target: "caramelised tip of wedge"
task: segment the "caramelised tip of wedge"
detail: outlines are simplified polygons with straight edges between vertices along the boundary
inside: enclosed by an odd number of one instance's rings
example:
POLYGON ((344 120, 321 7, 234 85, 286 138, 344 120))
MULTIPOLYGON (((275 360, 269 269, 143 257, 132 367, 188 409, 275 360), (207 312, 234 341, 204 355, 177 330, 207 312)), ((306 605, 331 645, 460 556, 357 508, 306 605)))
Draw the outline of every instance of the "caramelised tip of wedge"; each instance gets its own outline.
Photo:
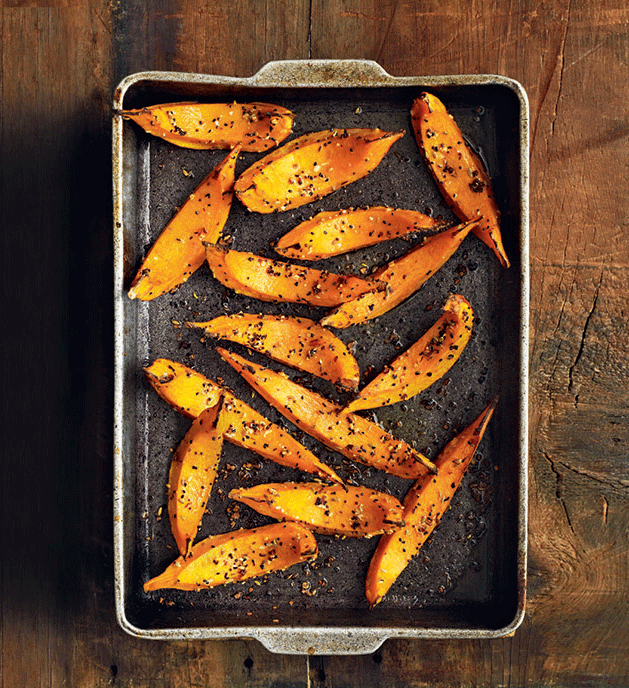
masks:
POLYGON ((399 576, 429 537, 446 511, 468 468, 479 445, 497 403, 495 398, 476 419, 444 448, 436 460, 438 475, 416 481, 403 500, 405 526, 392 533, 383 535, 370 562, 366 580, 366 597, 371 607, 379 603, 399 576))
POLYGON ((236 181, 235 189, 237 197, 249 210, 264 213, 283 211, 315 201, 365 176, 378 166, 394 142, 404 135, 404 131, 388 132, 377 129, 333 129, 307 134, 294 139, 273 151, 244 171, 236 181))
POLYGON ((276 523, 254 529, 242 529, 208 537, 192 547, 186 556, 180 556, 162 573, 143 584, 145 592, 168 588, 196 591, 254 578, 271 572, 284 570, 296 564, 314 559, 318 553, 316 541, 311 531, 298 523, 276 523))
POLYGON ((264 103, 211 103, 179 102, 156 105, 133 110, 126 110, 119 113, 123 118, 132 120, 148 133, 161 138, 177 146, 194 149, 229 149, 241 144, 243 152, 260 152, 268 150, 282 142, 292 131, 294 114, 285 108, 276 105, 264 103))
POLYGON ((187 322, 186 326, 192 328, 201 328, 209 336, 238 343, 260 352, 279 362, 327 380, 338 386, 355 390, 358 386, 360 375, 358 364, 343 341, 331 332, 314 321, 306 318, 273 315, 240 313, 231 315, 220 316, 208 322, 187 322))
POLYGON ((373 278, 388 285, 385 290, 368 292, 342 304, 320 321, 323 326, 335 328, 344 328, 376 318, 391 310, 402 303, 414 293, 451 258, 478 220, 474 220, 456 226, 429 237, 421 244, 412 249, 399 258, 388 263, 373 274, 373 278))
POLYGON ((323 479, 341 483, 341 479, 332 468, 328 467, 289 433, 270 421, 222 387, 191 368, 171 360, 162 358, 156 360, 144 370, 147 380, 162 399, 177 411, 190 418, 196 418, 206 407, 215 405, 222 395, 225 400, 220 414, 225 423, 223 435, 225 440, 235 445, 246 448, 269 460, 281 465, 317 475, 323 479))
POLYGON ((186 554, 192 545, 202 521, 204 511, 216 477, 222 449, 225 420, 220 411, 223 404, 223 395, 217 404, 207 408, 195 419, 174 453, 169 471, 168 494, 168 510, 172 532, 180 554, 186 554))
POLYGON ((182 285, 205 261, 204 241, 215 242, 219 240, 231 207, 236 160, 240 151, 238 146, 226 156, 209 174, 189 197, 166 226, 147 254, 128 292, 128 297, 149 301, 182 285))
POLYGON ((228 496, 245 504, 262 514, 279 520, 299 522, 317 533, 355 537, 370 537, 395 530, 403 525, 402 506, 398 500, 391 495, 368 488, 348 485, 326 485, 315 483, 284 482, 263 484, 248 488, 233 489, 228 496))
POLYGON ((483 221, 473 228, 474 234, 493 250, 504 267, 510 266, 503 244, 500 229, 500 213, 495 199, 490 177, 475 152, 468 146, 458 125, 443 103, 433 94, 423 93, 414 101, 411 111, 411 118, 416 140, 432 174, 446 201, 460 220, 468 220, 482 215, 483 221))
POLYGON ((228 249, 222 246, 207 244, 206 249, 206 257, 214 277, 222 284, 238 293, 268 302, 282 302, 301 303, 323 307, 334 307, 359 295, 373 290, 384 289, 385 285, 376 280, 333 273, 266 258, 250 253, 228 249))
POLYGON ((293 259, 308 260, 317 260, 327 258, 411 234, 426 231, 434 231, 444 226, 443 222, 430 217, 418 211, 380 206, 355 209, 351 208, 338 211, 322 212, 296 226, 279 240, 274 248, 280 254, 293 259))
POLYGON ((436 470, 434 464, 407 444, 388 433, 375 423, 357 414, 344 412, 341 407, 318 394, 292 381, 285 375, 260 366, 236 354, 217 348, 219 353, 264 399, 298 427, 325 445, 350 459, 403 478, 416 479, 436 470))
POLYGON ((354 411, 390 405, 413 397, 439 380, 457 362, 468 343, 472 332, 473 314, 471 306, 463 296, 456 294, 448 297, 443 307, 444 313, 431 328, 360 391, 356 398, 348 404, 347 411, 354 411))

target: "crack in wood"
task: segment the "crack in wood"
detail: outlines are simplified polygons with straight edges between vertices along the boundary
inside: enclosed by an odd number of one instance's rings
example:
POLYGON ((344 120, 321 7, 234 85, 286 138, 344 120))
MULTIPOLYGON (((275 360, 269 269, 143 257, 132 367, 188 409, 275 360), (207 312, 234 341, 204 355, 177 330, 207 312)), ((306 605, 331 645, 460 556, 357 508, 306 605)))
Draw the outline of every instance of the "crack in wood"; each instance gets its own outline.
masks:
MULTIPOLYGON (((555 341, 554 340, 558 339, 557 335, 563 319, 567 301, 570 297, 572 289, 575 284, 575 278, 573 273, 572 279, 572 283, 566 297, 562 301, 560 311, 555 324, 554 330, 549 340, 555 341)), ((561 339, 558 345, 555 349, 552 369, 548 376, 547 389, 550 394, 550 388, 556 372, 559 366, 559 357, 561 350, 561 339)))
POLYGON ((616 490, 625 490, 629 489, 629 480, 624 480, 620 479, 616 481, 609 480, 591 471, 577 468, 565 462, 558 461, 560 462, 554 462, 565 468, 567 470, 577 475, 594 481, 600 484, 616 490))
POLYGON ((554 105, 553 115, 551 123, 551 136, 553 136, 555 132, 555 124, 557 119, 559 103, 561 96, 565 64, 565 46, 566 46, 568 30, 570 25, 570 20, 572 5, 572 0, 570 0, 568 4, 566 22, 566 27, 561 40, 560 50, 557 58, 560 63, 559 80, 559 84, 554 105))
POLYGON ((555 462, 548 453, 544 452, 544 456, 549 464, 551 470, 555 476, 556 482, 555 495, 563 508, 566 518, 567 523, 572 533, 575 534, 575 533, 567 506, 563 498, 562 493, 563 476, 556 467, 555 462))
MULTIPOLYGON (((601 271, 599 281, 595 293, 592 305, 584 324, 579 349, 573 363, 570 367, 568 373, 569 384, 568 385, 568 391, 572 393, 574 385, 574 372, 583 354, 585 347, 585 342, 592 317, 596 308, 598 300, 603 277, 603 272, 601 271)), ((579 394, 575 394, 575 409, 578 405, 579 394)))
POLYGON ((307 37, 308 49, 308 59, 312 59, 312 11, 313 9, 312 4, 312 0, 309 1, 308 16, 308 33, 307 37))

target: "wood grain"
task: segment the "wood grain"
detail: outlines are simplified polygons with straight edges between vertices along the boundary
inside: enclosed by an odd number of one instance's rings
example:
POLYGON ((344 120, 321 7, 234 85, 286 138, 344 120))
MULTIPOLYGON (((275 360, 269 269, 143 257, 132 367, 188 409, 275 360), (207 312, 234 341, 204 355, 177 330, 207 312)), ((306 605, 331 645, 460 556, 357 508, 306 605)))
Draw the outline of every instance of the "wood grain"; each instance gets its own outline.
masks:
POLYGON ((189 1, 157 0, 149 8, 138 0, 4 3, 0 11, 2 188, 5 321, 3 357, 5 448, 2 471, 1 686, 236 686, 311 687, 380 686, 629 686, 629 514, 628 431, 629 401, 627 315, 629 244, 628 121, 629 8, 619 0, 422 1, 396 0, 189 1), (111 426, 112 422, 110 104, 114 88, 124 75, 149 68, 249 76, 270 60, 285 58, 369 58, 394 75, 496 73, 519 79, 529 95, 531 117, 531 344, 529 592, 526 620, 513 637, 496 640, 417 642, 390 640, 372 656, 306 657, 272 655, 254 641, 152 643, 135 639, 120 630, 113 609, 111 426))

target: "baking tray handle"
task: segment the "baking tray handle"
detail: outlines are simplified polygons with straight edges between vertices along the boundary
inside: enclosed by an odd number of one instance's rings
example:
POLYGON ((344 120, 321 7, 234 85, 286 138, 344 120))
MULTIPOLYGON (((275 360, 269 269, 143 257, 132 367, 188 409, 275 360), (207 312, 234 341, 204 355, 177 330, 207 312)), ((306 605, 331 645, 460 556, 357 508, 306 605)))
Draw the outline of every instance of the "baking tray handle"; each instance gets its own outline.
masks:
POLYGON ((271 629, 268 633, 261 629, 260 634, 256 636, 266 649, 274 653, 283 654, 316 655, 361 655, 374 653, 385 641, 391 637, 391 632, 379 632, 373 629, 339 629, 325 628, 318 632, 310 628, 302 630, 295 628, 283 628, 281 629, 271 629))
POLYGON ((322 60, 292 60, 272 61, 267 63, 255 74, 250 78, 250 82, 255 86, 275 85, 279 82, 294 86, 331 87, 380 86, 394 82, 395 78, 390 75, 377 63, 371 60, 322 60))

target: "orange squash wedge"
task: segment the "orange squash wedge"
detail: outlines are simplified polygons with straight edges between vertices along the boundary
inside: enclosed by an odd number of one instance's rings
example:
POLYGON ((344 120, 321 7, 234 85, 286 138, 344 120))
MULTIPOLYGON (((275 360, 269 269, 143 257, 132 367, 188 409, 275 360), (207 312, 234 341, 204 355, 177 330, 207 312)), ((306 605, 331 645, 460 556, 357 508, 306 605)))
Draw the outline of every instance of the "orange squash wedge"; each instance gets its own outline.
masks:
POLYGON ((149 301, 180 286, 205 262, 204 241, 215 242, 219 240, 231 207, 235 172, 235 165, 240 149, 235 147, 210 173, 189 197, 166 226, 147 254, 128 292, 128 297, 149 301))
POLYGON ((229 497, 245 504, 262 514, 283 521, 297 522, 320 534, 356 537, 370 537, 395 530, 403 525, 402 506, 396 497, 373 489, 348 485, 325 485, 318 483, 285 482, 264 484, 246 488, 234 489, 229 493, 229 497))
POLYGON ((414 101, 411 111, 412 124, 418 146, 427 163, 430 170, 446 201, 458 218, 463 221, 482 216, 483 220, 473 228, 473 233, 493 251, 504 267, 509 267, 509 261, 504 248, 500 228, 500 214, 494 195, 491 180, 478 156, 467 144, 457 123, 441 101, 433 94, 423 93, 414 101))
POLYGON ((410 489, 403 501, 405 525, 393 533, 383 535, 380 539, 369 565, 365 586, 366 596, 371 608, 380 602, 401 573, 415 556, 438 524, 449 505, 476 451, 495 408, 497 400, 493 400, 474 422, 453 439, 442 451, 436 461, 438 471, 437 475, 417 481, 410 489))
POLYGON ((385 285, 373 279, 337 274, 270 259, 246 252, 233 250, 222 246, 207 244, 206 249, 206 257, 214 277, 222 284, 238 293, 268 302, 284 302, 301 303, 323 307, 334 307, 361 294, 378 289, 384 289, 385 285))
POLYGON ((254 452, 265 458, 281 465, 314 474, 332 482, 342 482, 340 477, 286 431, 270 421, 222 387, 191 368, 171 360, 162 358, 156 360, 144 370, 148 382, 162 399, 176 410, 189 418, 197 418, 207 407, 216 405, 220 397, 224 397, 221 415, 225 423, 223 435, 226 441, 254 452))
POLYGON ((222 449, 225 420, 220 414, 223 398, 215 405, 207 408, 196 418, 175 451, 170 465, 168 488, 168 509, 172 533, 180 553, 185 555, 192 545, 202 521, 204 511, 216 477, 222 449))
POLYGON ((396 403, 411 398, 426 389, 448 372, 459 359, 471 336, 473 320, 473 311, 467 300, 462 295, 449 295, 443 307, 444 313, 431 328, 360 391, 357 397, 348 404, 347 411, 354 411, 379 407, 396 403))
POLYGON ((148 133, 180 147, 195 149, 231 149, 240 144, 245 152, 263 152, 279 144, 291 133, 294 117, 292 112, 280 106, 264 103, 210 103, 181 102, 156 105, 133 110, 126 110, 119 113, 124 119, 132 120, 148 133))
POLYGON ((206 335, 219 339, 224 339, 241 344, 251 349, 265 354, 276 361, 327 380, 338 386, 355 390, 358 386, 360 375, 358 364, 343 341, 331 332, 314 321, 306 318, 258 314, 239 313, 231 315, 220 316, 208 322, 186 322, 187 327, 202 328, 206 335))
POLYGON ((238 355, 219 348, 218 352, 266 401, 302 430, 335 451, 350 459, 403 478, 416 479, 435 470, 434 464, 411 447, 382 429, 379 425, 357 414, 343 412, 342 407, 326 399, 320 395, 292 381, 284 374, 270 370, 249 361, 238 355))
POLYGON ((385 290, 368 292, 342 304, 320 321, 324 327, 344 328, 376 318, 391 310, 403 302, 413 294, 433 275, 443 266, 456 251, 474 225, 475 221, 469 221, 429 237, 422 243, 399 258, 388 263, 373 274, 374 279, 387 285, 385 290))
POLYGON ((377 129, 333 129, 307 134, 294 139, 273 151, 244 171, 236 181, 235 190, 237 197, 249 210, 264 213, 269 213, 288 210, 320 199, 336 190, 364 177, 378 166, 394 142, 404 135, 404 131, 388 132, 377 129))
POLYGON ((195 591, 241 581, 261 576, 271 572, 284 570, 296 564, 312 560, 317 556, 318 550, 315 538, 310 530, 296 523, 275 523, 255 529, 243 529, 211 536, 194 545, 186 556, 180 556, 161 573, 144 584, 145 592, 168 588, 195 591))
POLYGON ((274 247, 276 252, 288 258, 302 260, 320 260, 414 233, 428 231, 435 231, 445 224, 416 210, 399 209, 381 206, 373 207, 326 212, 321 212, 310 219, 299 224, 281 238, 274 247))

